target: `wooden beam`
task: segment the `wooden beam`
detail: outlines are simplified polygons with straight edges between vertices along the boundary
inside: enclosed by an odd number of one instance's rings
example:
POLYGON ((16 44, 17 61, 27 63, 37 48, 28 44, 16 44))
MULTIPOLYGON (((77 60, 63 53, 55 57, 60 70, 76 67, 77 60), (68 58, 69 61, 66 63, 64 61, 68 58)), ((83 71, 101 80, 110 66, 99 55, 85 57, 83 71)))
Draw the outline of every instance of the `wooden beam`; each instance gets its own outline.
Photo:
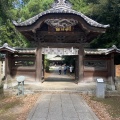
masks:
POLYGON ((74 43, 57 43, 59 44, 55 43, 40 43, 40 46, 43 47, 57 48, 68 48, 73 47, 77 48, 84 47, 88 47, 90 45, 87 43, 82 44, 74 43))

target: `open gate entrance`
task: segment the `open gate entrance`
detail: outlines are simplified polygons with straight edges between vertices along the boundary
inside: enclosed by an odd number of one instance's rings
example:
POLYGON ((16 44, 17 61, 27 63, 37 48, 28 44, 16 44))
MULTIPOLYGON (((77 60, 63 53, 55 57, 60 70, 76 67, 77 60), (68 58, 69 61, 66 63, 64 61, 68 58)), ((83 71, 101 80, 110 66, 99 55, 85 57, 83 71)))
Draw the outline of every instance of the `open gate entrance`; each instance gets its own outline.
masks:
POLYGON ((79 62, 78 58, 79 53, 79 49, 73 47, 69 48, 52 48, 48 47, 46 48, 42 48, 42 82, 47 81, 52 81, 57 82, 57 81, 61 82, 59 81, 73 82, 77 83, 78 81, 79 75, 78 77, 79 73, 78 66, 79 62), (49 66, 45 64, 48 64, 44 62, 47 60, 45 59, 49 59, 45 57, 49 56, 47 55, 51 56, 55 56, 53 57, 60 56, 62 57, 58 57, 61 58, 63 57, 61 56, 65 56, 70 59, 68 61, 62 60, 61 62, 57 59, 53 58, 55 59, 51 61, 51 65, 49 62, 49 66), (61 65, 62 71, 61 75, 59 75, 59 68, 61 65), (71 69, 73 69, 72 74, 70 72, 70 66, 74 67, 71 69), (65 67, 67 69, 65 75, 64 71, 65 67), (72 58, 72 64, 70 61, 69 63, 71 56, 72 58), (48 70, 49 68, 49 72, 48 70), (48 72, 50 73, 47 73, 48 72))

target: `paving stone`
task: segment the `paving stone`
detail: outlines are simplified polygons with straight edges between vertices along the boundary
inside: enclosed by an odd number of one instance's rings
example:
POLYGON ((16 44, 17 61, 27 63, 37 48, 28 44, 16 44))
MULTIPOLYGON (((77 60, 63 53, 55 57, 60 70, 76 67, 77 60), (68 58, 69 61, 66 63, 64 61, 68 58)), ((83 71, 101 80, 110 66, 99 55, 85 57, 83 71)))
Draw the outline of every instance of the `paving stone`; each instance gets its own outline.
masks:
POLYGON ((34 118, 31 119, 33 120, 48 120, 45 118, 38 118, 34 117, 34 118))
POLYGON ((80 120, 94 120, 94 118, 90 113, 86 113, 82 112, 84 113, 81 112, 79 113, 78 113, 80 120))
POLYGON ((52 95, 53 94, 47 94, 43 95, 42 93, 41 98, 42 99, 51 99, 52 95))
POLYGON ((37 112, 38 110, 40 114, 44 113, 42 114, 46 113, 47 115, 49 108, 45 108, 37 107, 36 110, 37 112))
POLYGON ((94 113, 89 107, 83 99, 78 95, 80 94, 69 94, 59 93, 53 94, 49 93, 51 94, 43 94, 41 98, 41 99, 39 99, 36 105, 36 108, 33 109, 31 113, 33 113, 32 114, 28 116, 27 120, 99 120, 94 113), (45 99, 42 99, 43 97, 45 99))
POLYGON ((76 104, 74 107, 77 112, 89 112, 89 110, 87 106, 85 105, 79 105, 78 103, 78 107, 76 104))
POLYGON ((48 114, 48 111, 47 111, 44 113, 42 113, 38 111, 37 110, 33 116, 34 119, 34 117, 37 118, 47 118, 48 114))
POLYGON ((50 107, 49 112, 62 112, 62 109, 60 108, 51 108, 50 107))
POLYGON ((63 116, 65 117, 69 117, 69 118, 73 117, 74 118, 78 117, 77 113, 74 111, 63 111, 63 116))
POLYGON ((74 118, 64 117, 64 120, 81 120, 78 118, 74 118))
POLYGON ((37 105, 37 108, 41 108, 41 109, 45 108, 49 108, 49 104, 51 104, 49 102, 47 103, 42 102, 42 104, 40 100, 40 102, 41 103, 37 105))
POLYGON ((64 120, 62 115, 49 114, 48 117, 48 119, 46 120, 64 120))

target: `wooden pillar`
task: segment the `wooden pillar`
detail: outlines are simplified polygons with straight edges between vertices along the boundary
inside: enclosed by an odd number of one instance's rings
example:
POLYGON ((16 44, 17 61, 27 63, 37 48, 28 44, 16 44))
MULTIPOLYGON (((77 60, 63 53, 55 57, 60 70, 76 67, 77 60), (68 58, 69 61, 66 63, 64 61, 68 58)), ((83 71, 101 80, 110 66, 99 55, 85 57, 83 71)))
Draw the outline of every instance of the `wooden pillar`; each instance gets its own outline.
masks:
POLYGON ((75 63, 75 79, 78 83, 79 77, 79 67, 78 66, 79 62, 77 61, 79 61, 79 57, 77 55, 75 63))
POLYGON ((42 55, 42 81, 44 81, 44 55, 42 55))
POLYGON ((115 80, 114 82, 115 76, 115 72, 114 59, 114 54, 115 53, 111 54, 111 74, 110 78, 111 82, 111 89, 114 90, 115 90, 115 82, 114 84, 115 80))
POLYGON ((83 63, 84 51, 84 47, 82 46, 80 46, 79 49, 78 61, 78 65, 79 69, 78 68, 79 72, 78 79, 78 85, 83 79, 83 63))
POLYGON ((108 83, 110 83, 111 79, 110 81, 111 73, 111 56, 110 59, 109 59, 107 64, 108 74, 108 83))
POLYGON ((10 79, 11 77, 11 73, 10 75, 11 71, 11 57, 9 53, 7 51, 5 58, 5 76, 6 80, 10 79))
POLYGON ((36 81, 42 82, 42 47, 38 47, 36 53, 36 81))

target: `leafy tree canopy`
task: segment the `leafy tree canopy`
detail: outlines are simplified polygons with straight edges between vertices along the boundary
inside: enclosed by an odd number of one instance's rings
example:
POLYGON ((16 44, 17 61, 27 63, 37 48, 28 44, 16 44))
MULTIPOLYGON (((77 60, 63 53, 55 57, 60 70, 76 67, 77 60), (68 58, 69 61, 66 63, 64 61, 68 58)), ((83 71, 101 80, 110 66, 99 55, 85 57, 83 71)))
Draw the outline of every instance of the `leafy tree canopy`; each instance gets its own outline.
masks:
MULTIPOLYGON (((43 11, 49 8, 54 1, 55 0, 0 0, 0 45, 1 45, 6 42, 10 44, 8 45, 14 46, 27 47, 30 45, 20 33, 16 30, 12 24, 12 20, 14 20, 19 21, 17 22, 23 21, 34 16, 34 15, 38 14, 43 11)), ((100 23, 105 24, 110 24, 110 28, 108 29, 107 29, 106 33, 99 36, 99 37, 92 41, 91 46, 92 48, 96 48, 101 47, 101 48, 110 47, 114 44, 118 46, 116 47, 120 47, 120 0, 67 0, 73 5, 73 9, 74 9, 85 14, 86 15, 100 23)))

